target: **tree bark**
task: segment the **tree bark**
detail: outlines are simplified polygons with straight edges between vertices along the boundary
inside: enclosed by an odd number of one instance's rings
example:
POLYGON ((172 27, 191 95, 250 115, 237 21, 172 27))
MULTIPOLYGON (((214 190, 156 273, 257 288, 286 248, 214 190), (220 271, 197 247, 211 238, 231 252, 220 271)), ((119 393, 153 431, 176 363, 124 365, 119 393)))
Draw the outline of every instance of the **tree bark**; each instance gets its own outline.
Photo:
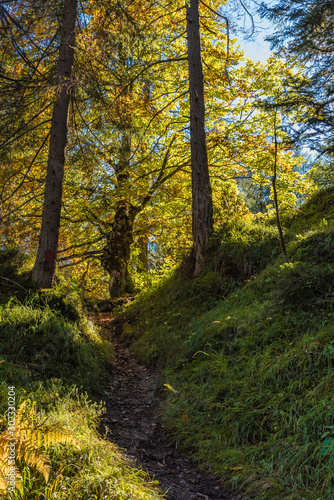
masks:
POLYGON ((148 270, 148 238, 147 234, 143 233, 138 239, 139 251, 140 251, 139 256, 140 265, 139 270, 141 272, 147 272, 148 270))
POLYGON ((54 103, 50 137, 49 150, 41 229, 36 260, 32 272, 32 278, 40 288, 50 288, 53 284, 55 273, 59 233, 64 172, 67 139, 69 106, 72 81, 72 72, 74 57, 75 31, 78 8, 78 0, 64 0, 63 7, 59 55, 57 66, 57 97, 54 103))
POLYGON ((128 263, 130 259, 131 247, 133 240, 133 226, 137 211, 136 207, 130 204, 124 199, 118 202, 112 228, 108 236, 107 243, 103 250, 102 265, 109 274, 109 289, 110 297, 114 298, 122 295, 126 292, 131 290, 131 280, 128 271, 128 263))
POLYGON ((186 0, 188 54, 189 78, 190 110, 190 134, 192 177, 192 223, 193 245, 193 254, 195 261, 194 276, 200 275, 204 265, 204 259, 202 250, 213 230, 213 213, 212 194, 208 168, 205 127, 205 115, 204 92, 203 73, 201 51, 199 4, 198 0, 186 0))

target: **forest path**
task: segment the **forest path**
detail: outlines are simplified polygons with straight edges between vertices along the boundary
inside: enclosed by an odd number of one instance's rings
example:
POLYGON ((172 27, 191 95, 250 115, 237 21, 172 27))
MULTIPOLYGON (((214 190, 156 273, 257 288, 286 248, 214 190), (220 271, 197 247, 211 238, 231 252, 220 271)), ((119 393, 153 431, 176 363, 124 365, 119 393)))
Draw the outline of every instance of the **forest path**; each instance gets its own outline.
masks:
POLYGON ((105 387, 104 399, 106 404, 107 411, 102 420, 103 427, 109 429, 107 436, 112 442, 120 446, 130 460, 149 472, 150 476, 158 480, 161 488, 165 492, 165 498, 169 500, 237 500, 228 493, 219 482, 197 470, 190 460, 179 453, 163 425, 159 416, 160 404, 158 374, 137 362, 132 354, 116 333, 111 313, 100 313, 95 318, 96 324, 103 328, 104 334, 113 345, 115 354, 111 376, 105 387))

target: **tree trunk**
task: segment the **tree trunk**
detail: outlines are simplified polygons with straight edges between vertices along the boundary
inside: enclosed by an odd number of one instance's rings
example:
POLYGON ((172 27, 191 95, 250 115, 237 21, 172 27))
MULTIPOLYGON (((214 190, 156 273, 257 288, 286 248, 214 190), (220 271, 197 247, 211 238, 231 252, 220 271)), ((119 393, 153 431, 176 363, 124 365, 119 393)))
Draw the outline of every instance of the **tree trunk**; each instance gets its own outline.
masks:
MULTIPOLYGON (((103 250, 103 255, 101 261, 103 267, 110 274, 109 285, 109 292, 112 299, 122 295, 131 288, 131 282, 128 270, 128 263, 130 259, 131 250, 131 246, 133 242, 133 224, 138 211, 128 200, 128 187, 130 171, 131 151, 131 113, 126 105, 120 104, 118 112, 120 121, 119 128, 122 133, 118 163, 114 166, 117 179, 117 192, 118 200, 116 204, 116 210, 111 230, 107 237, 107 243, 103 250)), ((124 94, 127 96, 131 89, 127 89, 124 94)))
POLYGON ((204 265, 204 258, 202 252, 203 245, 207 243, 209 237, 213 231, 213 213, 212 194, 208 168, 205 128, 205 114, 204 95, 203 72, 201 54, 200 23, 198 0, 191 0, 186 2, 187 26, 188 52, 189 78, 190 108, 190 134, 191 154, 192 176, 192 222, 193 244, 193 253, 195 261, 195 267, 194 276, 199 275, 204 265))
MULTIPOLYGON (((127 291, 131 291, 132 285, 128 270, 128 264, 130 259, 131 247, 134 238, 133 231, 133 227, 136 216, 144 209, 157 189, 177 171, 171 172, 165 175, 168 162, 170 149, 174 141, 175 137, 171 140, 164 157, 161 167, 160 172, 154 182, 149 186, 146 193, 137 205, 133 205, 129 200, 129 182, 131 150, 131 115, 124 114, 123 117, 125 121, 122 128, 123 132, 121 141, 119 161, 117 165, 114 166, 117 178, 117 191, 119 198, 116 204, 116 210, 111 230, 107 237, 107 244, 103 249, 103 255, 101 261, 103 268, 110 274, 109 291, 112 298, 122 295, 127 291)), ((148 265, 148 244, 147 235, 144 231, 143 236, 145 238, 146 256, 142 255, 144 267, 147 269, 148 265)))
POLYGON ((133 226, 137 211, 136 207, 132 206, 124 199, 117 204, 116 211, 111 231, 108 236, 107 245, 103 248, 102 267, 110 274, 109 285, 109 291, 111 299, 120 296, 131 289, 131 282, 128 270, 128 263, 130 259, 131 247, 133 240, 133 226))
POLYGON ((138 238, 139 252, 139 259, 140 263, 139 272, 147 272, 148 270, 148 239, 147 234, 143 234, 138 238))
POLYGON ((32 274, 33 280, 42 288, 50 288, 53 283, 55 273, 60 221, 66 148, 68 124, 68 117, 72 79, 72 72, 74 57, 75 31, 78 6, 78 0, 64 0, 63 7, 59 56, 57 66, 57 78, 58 94, 54 104, 51 128, 48 160, 41 229, 37 255, 32 274))

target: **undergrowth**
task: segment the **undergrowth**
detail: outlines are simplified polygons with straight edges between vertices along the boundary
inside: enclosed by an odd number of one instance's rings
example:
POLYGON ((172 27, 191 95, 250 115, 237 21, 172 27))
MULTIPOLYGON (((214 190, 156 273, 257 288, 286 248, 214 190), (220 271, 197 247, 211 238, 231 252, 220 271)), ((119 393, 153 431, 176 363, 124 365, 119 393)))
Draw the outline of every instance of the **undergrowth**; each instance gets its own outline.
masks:
POLYGON ((252 223, 230 226, 217 234, 207 250, 207 270, 201 277, 193 280, 185 278, 180 270, 171 278, 143 295, 121 312, 126 321, 123 335, 130 340, 138 356, 147 363, 163 367, 165 384, 169 389, 166 404, 166 420, 180 446, 189 451, 209 471, 226 480, 232 490, 238 491, 246 499, 329 500, 334 497, 334 326, 333 322, 334 280, 334 198, 332 189, 316 195, 293 216, 283 220, 288 253, 286 260, 280 254, 275 224, 252 223))
MULTIPOLYGON (((60 282, 51 290, 36 291, 23 271, 24 259, 18 251, 12 248, 0 252, 0 433, 6 431, 8 410, 8 387, 15 387, 16 409, 24 402, 29 407, 38 409, 38 425, 51 426, 57 424, 75 439, 76 445, 59 445, 56 439, 48 452, 51 461, 50 476, 47 485, 43 476, 18 455, 16 464, 22 475, 22 492, 18 490, 1 495, 2 498, 31 500, 52 498, 78 500, 93 499, 138 500, 156 500, 161 497, 156 485, 144 472, 135 469, 120 453, 116 446, 107 440, 100 437, 97 430, 100 417, 104 410, 103 405, 98 403, 101 398, 101 386, 113 357, 111 345, 101 337, 99 330, 86 316, 78 296, 64 283, 60 282)), ((38 456, 31 462, 37 464, 38 456)), ((30 432, 35 429, 33 422, 30 432)))

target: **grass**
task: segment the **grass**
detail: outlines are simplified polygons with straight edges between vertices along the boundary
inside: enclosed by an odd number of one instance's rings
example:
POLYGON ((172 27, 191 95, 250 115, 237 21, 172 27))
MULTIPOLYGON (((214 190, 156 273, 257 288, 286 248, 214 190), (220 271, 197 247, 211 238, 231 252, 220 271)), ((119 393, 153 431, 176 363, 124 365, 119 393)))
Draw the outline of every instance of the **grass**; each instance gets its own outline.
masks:
POLYGON ((45 483, 43 476, 24 463, 17 463, 22 473, 23 491, 8 492, 1 497, 29 500, 44 499, 74 499, 156 500, 162 497, 155 483, 142 471, 137 469, 123 456, 115 445, 100 436, 98 430, 99 419, 104 411, 103 405, 99 403, 102 385, 113 358, 113 352, 110 344, 102 338, 98 329, 86 316, 78 296, 60 282, 53 290, 37 291, 20 271, 25 259, 14 249, 0 251, 0 274, 2 278, 0 300, 0 432, 7 427, 8 386, 15 386, 17 409, 23 401, 38 409, 38 422, 58 423, 73 435, 79 445, 55 445, 48 452, 51 458, 51 472, 49 482, 45 483))
POLYGON ((166 422, 173 431, 178 444, 193 455, 207 470, 224 479, 231 489, 240 492, 245 499, 328 500, 334 497, 334 326, 333 322, 334 278, 333 248, 334 234, 334 204, 333 189, 318 194, 295 214, 284 221, 288 255, 286 260, 280 255, 275 226, 250 223, 231 226, 218 233, 207 250, 208 269, 203 276, 194 280, 187 279, 180 270, 171 278, 140 297, 120 314, 126 319, 123 335, 129 339, 137 355, 147 363, 163 368, 165 384, 170 388, 166 402, 166 422))

